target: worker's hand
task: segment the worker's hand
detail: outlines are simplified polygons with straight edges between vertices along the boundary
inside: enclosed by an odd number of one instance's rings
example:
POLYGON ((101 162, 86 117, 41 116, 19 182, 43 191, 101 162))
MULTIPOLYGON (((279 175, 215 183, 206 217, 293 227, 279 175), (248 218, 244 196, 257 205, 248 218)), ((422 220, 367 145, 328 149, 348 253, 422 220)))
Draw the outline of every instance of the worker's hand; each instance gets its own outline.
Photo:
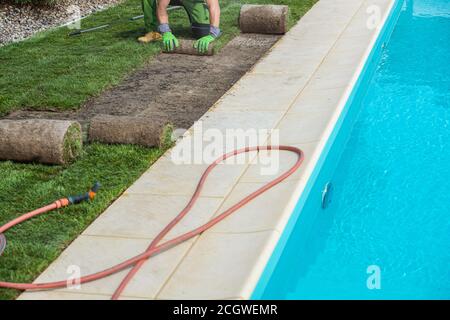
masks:
POLYGON ((162 37, 164 50, 167 52, 172 52, 177 47, 179 47, 179 41, 170 31, 168 32, 163 33, 162 37))
POLYGON ((216 38, 212 35, 207 35, 197 40, 194 44, 194 48, 197 49, 200 54, 204 54, 208 52, 209 46, 216 38))

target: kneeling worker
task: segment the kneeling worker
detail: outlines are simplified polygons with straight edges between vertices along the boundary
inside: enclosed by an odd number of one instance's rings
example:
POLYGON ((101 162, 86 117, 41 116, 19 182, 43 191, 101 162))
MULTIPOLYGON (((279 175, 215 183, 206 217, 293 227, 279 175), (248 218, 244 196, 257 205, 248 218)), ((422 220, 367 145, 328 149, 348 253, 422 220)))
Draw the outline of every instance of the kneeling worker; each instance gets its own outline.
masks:
POLYGON ((165 51, 172 51, 179 46, 178 40, 172 33, 169 24, 167 9, 169 3, 173 5, 179 5, 183 6, 187 13, 190 21, 193 35, 197 40, 193 46, 201 53, 207 52, 210 44, 219 36, 221 32, 219 28, 220 20, 220 11, 219 0, 143 0, 142 5, 144 13, 145 28, 147 33, 138 39, 139 42, 146 43, 162 39, 165 51))

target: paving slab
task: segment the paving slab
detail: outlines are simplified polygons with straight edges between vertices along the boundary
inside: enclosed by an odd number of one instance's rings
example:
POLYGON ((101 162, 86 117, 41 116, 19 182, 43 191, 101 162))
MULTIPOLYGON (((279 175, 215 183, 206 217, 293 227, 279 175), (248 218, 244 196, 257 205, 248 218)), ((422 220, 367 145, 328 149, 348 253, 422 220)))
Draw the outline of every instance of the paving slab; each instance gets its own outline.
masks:
MULTIPOLYGON (((125 194, 109 207, 106 212, 99 217, 97 222, 93 224, 84 231, 83 235, 108 237, 131 238, 146 239, 150 240, 154 239, 161 230, 185 207, 191 196, 167 195, 137 194, 125 194)), ((210 220, 223 201, 219 198, 205 197, 201 197, 191 212, 190 218, 182 221, 164 238, 171 239, 193 229, 197 226, 205 223, 210 220)))
MULTIPOLYGON (((55 279, 67 279, 77 271, 81 276, 101 271, 143 252, 149 244, 148 239, 93 236, 81 235, 63 253, 52 265, 49 269, 37 278, 35 282, 49 282, 55 279)), ((190 240, 163 254, 155 256, 150 263, 145 264, 125 290, 123 296, 146 298, 154 298, 168 277, 175 268, 178 260, 182 258, 194 241, 190 240)), ((79 288, 75 286, 49 291, 38 291, 41 297, 48 293, 53 294, 55 298, 64 293, 69 293, 73 295, 78 295, 80 299, 89 299, 89 295, 111 297, 129 269, 128 269, 92 283, 81 284, 79 288)), ((32 298, 33 292, 28 292, 26 297, 32 298)))
POLYGON ((314 142, 319 140, 323 134, 325 128, 332 117, 332 113, 325 109, 318 108, 313 110, 301 110, 295 113, 293 113, 283 119, 278 126, 280 139, 280 144, 285 144, 289 145, 294 144, 302 144, 314 142))
POLYGON ((266 232, 243 233, 228 234, 224 233, 204 233, 202 241, 196 242, 192 249, 182 262, 180 266, 167 282, 163 291, 158 295, 158 299, 224 299, 233 297, 238 298, 247 298, 253 289, 251 283, 258 280, 256 275, 262 272, 262 262, 267 260, 272 252, 266 249, 274 244, 279 235, 276 231, 264 231, 266 232))
POLYGON ((345 89, 344 87, 324 89, 319 89, 313 85, 309 85, 304 89, 302 93, 298 98, 292 105, 287 114, 289 115, 306 111, 325 110, 331 111, 334 110, 337 101, 341 98, 344 93, 345 89))
MULTIPOLYGON (((294 165, 297 160, 297 155, 291 152, 270 150, 272 151, 261 151, 252 161, 238 182, 249 183, 266 183, 281 175, 294 165)), ((303 169, 310 163, 313 158, 313 155, 318 146, 318 141, 301 144, 291 144, 291 146, 296 147, 302 150, 304 154, 304 159, 302 165, 303 169)), ((301 179, 303 175, 301 170, 298 170, 286 179, 285 181, 297 180, 297 181, 301 179)))
MULTIPOLYGON (((239 210, 239 214, 230 216, 225 220, 211 229, 208 233, 254 233, 273 230, 281 232, 283 228, 278 224, 284 212, 289 216, 291 215, 285 211, 285 206, 287 206, 293 189, 298 185, 298 181, 290 181, 282 182, 259 197, 257 201, 249 203, 239 210), (276 207, 272 203, 277 203, 276 207)), ((219 212, 224 211, 247 195, 264 186, 265 183, 254 183, 240 182, 235 187, 232 192, 224 202, 219 212)))
MULTIPOLYGON (((158 162, 148 171, 141 176, 124 194, 149 194, 172 195, 180 195, 191 196, 195 190, 196 184, 204 170, 208 167, 209 163, 199 164, 175 164, 168 158, 158 162)), ((216 170, 212 172, 205 184, 202 195, 205 197, 217 197, 222 198, 227 194, 234 183, 242 174, 248 165, 242 164, 232 165, 224 164, 219 166, 216 170)))
POLYGON ((308 79, 307 74, 303 73, 302 69, 298 69, 299 72, 286 74, 272 73, 268 74, 264 73, 249 73, 234 86, 219 102, 216 108, 220 108, 221 103, 245 106, 253 106, 255 111, 264 110, 269 110, 284 111, 287 105, 293 102, 308 79))

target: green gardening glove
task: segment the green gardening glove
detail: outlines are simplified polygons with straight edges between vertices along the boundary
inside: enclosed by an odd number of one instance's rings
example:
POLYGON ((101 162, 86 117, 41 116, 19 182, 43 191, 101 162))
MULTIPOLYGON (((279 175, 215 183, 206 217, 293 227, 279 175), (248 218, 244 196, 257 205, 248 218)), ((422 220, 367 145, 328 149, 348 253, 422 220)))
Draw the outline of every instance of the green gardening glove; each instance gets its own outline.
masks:
POLYGON ((179 41, 170 31, 168 32, 163 33, 162 38, 164 50, 167 52, 171 52, 174 51, 176 47, 179 47, 179 41))
POLYGON ((209 46, 216 38, 212 35, 207 35, 197 40, 194 44, 194 48, 197 49, 200 54, 204 54, 208 52, 209 46))

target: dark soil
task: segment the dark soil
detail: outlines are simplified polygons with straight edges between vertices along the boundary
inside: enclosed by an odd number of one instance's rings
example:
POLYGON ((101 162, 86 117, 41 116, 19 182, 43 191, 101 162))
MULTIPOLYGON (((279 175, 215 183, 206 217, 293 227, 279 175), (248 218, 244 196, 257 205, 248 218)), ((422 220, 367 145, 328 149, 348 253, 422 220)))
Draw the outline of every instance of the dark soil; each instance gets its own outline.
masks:
POLYGON ((243 34, 233 39, 217 54, 213 56, 194 56, 175 54, 160 54, 147 65, 131 74, 120 84, 93 98, 77 111, 68 112, 18 111, 11 114, 6 118, 28 118, 69 119, 80 121, 85 130, 91 118, 98 114, 121 115, 143 115, 151 117, 157 117, 171 122, 175 128, 188 128, 197 120, 237 81, 268 51, 279 38, 279 36, 254 34, 243 34))

